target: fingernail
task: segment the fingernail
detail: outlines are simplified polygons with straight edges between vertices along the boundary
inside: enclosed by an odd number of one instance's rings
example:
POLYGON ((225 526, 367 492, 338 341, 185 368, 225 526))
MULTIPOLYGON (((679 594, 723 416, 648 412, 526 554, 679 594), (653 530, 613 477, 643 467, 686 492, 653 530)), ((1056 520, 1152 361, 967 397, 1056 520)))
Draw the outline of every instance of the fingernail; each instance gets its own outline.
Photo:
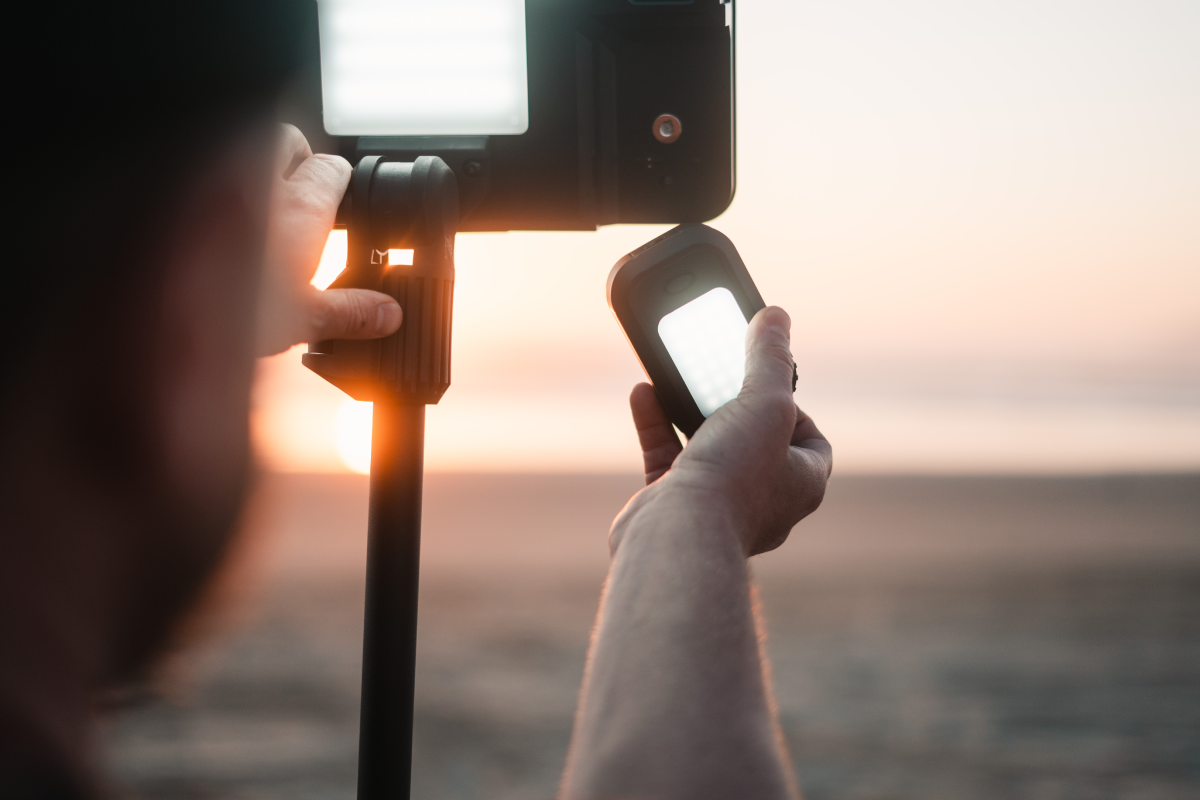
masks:
POLYGON ((769 327, 779 331, 784 334, 790 336, 790 329, 791 323, 790 316, 783 309, 776 307, 769 307, 764 317, 764 323, 769 327))
POLYGON ((380 304, 377 309, 375 329, 377 334, 385 335, 395 331, 400 326, 402 319, 402 311, 398 303, 393 302, 380 304))

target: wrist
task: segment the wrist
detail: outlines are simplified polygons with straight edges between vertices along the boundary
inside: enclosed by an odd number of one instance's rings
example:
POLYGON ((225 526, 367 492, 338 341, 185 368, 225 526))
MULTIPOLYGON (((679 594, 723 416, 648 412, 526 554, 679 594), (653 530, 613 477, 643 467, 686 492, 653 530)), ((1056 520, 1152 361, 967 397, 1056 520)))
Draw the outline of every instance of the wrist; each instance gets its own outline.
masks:
POLYGON ((610 555, 615 557, 619 548, 633 541, 649 537, 661 537, 702 546, 734 544, 743 559, 750 556, 749 542, 754 538, 743 508, 719 492, 670 480, 668 476, 638 493, 615 520, 610 535, 610 555))

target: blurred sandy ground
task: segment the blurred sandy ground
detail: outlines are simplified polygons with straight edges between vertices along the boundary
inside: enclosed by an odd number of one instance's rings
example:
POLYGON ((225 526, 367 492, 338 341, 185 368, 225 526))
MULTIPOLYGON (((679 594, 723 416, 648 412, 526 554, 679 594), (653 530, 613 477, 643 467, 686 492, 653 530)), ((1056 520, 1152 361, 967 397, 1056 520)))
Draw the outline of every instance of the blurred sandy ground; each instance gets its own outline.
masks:
MULTIPOLYGON (((808 800, 827 798, 1194 798, 1200 796, 1200 475, 1084 478, 835 477, 825 505, 781 550, 756 559, 783 722, 808 800)), ((427 476, 417 697, 414 798, 551 798, 563 763, 590 628, 607 562, 606 534, 610 520, 640 483, 636 477, 431 474, 427 476)), ((187 653, 183 681, 142 697, 114 715, 104 730, 104 757, 126 793, 143 798, 345 798, 354 797, 365 541, 366 477, 340 475, 267 475, 249 515, 249 563, 228 631, 187 653)))

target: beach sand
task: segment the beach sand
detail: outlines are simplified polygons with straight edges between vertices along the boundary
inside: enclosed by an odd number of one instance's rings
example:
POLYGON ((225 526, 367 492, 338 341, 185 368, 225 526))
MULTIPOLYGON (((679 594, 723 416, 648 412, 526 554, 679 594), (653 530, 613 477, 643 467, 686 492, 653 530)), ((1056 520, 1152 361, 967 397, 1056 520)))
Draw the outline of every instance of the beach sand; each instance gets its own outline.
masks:
MULTIPOLYGON (((1200 474, 1096 477, 835 477, 825 504, 779 551, 753 559, 767 621, 775 687, 785 733, 807 798, 980 798, 1200 798, 1200 474)), ((353 798, 355 785, 367 480, 358 476, 266 475, 247 516, 247 533, 222 607, 225 629, 175 658, 170 680, 124 697, 101 731, 103 758, 123 793, 142 798, 353 798)), ((414 758, 414 798, 552 798, 561 772, 590 629, 607 564, 606 529, 640 481, 633 476, 432 475, 426 481, 414 758)))

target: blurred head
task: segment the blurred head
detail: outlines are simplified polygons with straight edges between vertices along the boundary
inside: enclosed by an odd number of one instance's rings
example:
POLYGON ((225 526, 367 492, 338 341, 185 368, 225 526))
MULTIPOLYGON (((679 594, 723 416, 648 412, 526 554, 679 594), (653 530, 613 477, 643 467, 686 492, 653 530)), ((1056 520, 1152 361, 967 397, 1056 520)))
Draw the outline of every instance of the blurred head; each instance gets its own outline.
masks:
POLYGON ((87 732, 78 730, 95 690, 140 673, 219 562, 240 506, 248 470, 248 402, 253 367, 254 313, 266 210, 274 101, 298 61, 302 4, 293 0, 204 0, 178 3, 27 3, 6 12, 6 25, 23 48, 7 51, 9 148, 4 154, 7 232, 0 338, 6 345, 0 398, 0 663, 0 787, 46 777, 81 786, 87 732))

